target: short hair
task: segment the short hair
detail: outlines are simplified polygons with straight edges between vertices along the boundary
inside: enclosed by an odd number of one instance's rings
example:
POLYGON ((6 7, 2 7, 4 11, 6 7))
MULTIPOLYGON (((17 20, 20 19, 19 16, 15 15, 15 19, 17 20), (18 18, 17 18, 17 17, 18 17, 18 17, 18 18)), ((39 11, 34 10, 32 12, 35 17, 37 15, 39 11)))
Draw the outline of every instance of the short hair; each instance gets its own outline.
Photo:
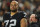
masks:
POLYGON ((11 4, 13 2, 17 4, 19 3, 16 1, 12 1, 11 4))

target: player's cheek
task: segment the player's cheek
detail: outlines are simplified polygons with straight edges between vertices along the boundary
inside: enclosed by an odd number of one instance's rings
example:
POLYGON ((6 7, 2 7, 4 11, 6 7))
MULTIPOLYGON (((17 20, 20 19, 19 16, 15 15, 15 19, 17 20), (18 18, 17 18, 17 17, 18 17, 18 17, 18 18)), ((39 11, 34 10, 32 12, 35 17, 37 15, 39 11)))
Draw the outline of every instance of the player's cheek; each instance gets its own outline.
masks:
POLYGON ((18 8, 18 6, 15 7, 18 8))
POLYGON ((14 7, 10 7, 11 11, 13 8, 14 7))

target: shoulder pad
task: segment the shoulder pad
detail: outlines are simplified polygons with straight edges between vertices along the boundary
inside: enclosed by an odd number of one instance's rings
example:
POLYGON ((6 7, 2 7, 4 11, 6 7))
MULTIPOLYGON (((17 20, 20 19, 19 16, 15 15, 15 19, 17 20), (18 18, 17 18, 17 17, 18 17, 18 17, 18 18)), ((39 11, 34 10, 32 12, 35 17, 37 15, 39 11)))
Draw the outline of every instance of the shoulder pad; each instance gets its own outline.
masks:
POLYGON ((10 12, 6 12, 5 14, 10 14, 10 12))
POLYGON ((24 13, 24 11, 20 11, 17 13, 24 13))
POLYGON ((8 12, 3 15, 9 15, 11 13, 9 12, 8 12))

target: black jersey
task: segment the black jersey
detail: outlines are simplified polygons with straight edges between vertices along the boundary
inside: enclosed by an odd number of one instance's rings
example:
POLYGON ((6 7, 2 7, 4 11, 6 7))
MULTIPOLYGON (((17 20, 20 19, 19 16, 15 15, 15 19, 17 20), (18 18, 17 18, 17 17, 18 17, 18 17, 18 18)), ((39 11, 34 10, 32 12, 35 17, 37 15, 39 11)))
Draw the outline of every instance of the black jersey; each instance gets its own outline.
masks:
POLYGON ((2 22, 0 22, 0 27, 2 27, 2 22))
POLYGON ((21 19, 25 17, 27 15, 23 12, 17 12, 19 13, 14 14, 16 15, 10 16, 10 13, 6 13, 3 17, 4 21, 3 19, 5 26, 3 27, 20 27, 20 23, 21 19))

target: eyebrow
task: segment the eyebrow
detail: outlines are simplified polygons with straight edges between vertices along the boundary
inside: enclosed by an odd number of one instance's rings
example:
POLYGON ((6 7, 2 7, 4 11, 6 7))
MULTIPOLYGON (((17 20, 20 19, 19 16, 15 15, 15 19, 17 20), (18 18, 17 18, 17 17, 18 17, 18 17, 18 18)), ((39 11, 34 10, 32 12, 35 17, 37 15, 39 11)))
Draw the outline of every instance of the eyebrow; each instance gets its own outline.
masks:
MULTIPOLYGON (((16 4, 15 4, 12 6, 16 6, 16 4)), ((12 5, 11 3, 10 5, 12 5)))
POLYGON ((12 5, 11 3, 10 5, 12 5))

